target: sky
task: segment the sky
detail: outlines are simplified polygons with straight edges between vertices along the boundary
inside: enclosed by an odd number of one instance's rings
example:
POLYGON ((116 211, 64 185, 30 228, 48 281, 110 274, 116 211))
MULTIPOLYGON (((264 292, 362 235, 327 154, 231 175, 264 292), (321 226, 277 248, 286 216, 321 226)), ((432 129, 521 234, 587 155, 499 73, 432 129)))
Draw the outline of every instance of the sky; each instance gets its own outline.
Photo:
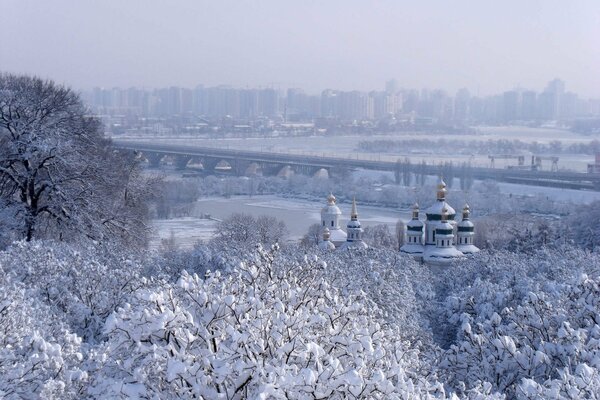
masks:
POLYGON ((445 89, 451 93, 465 86, 472 94, 489 95, 519 87, 541 91, 548 81, 557 77, 565 80, 567 89, 586 97, 600 97, 600 0, 559 1, 551 0, 425 0, 421 1, 385 0, 358 1, 352 0, 236 0, 102 0, 0 0, 0 71, 33 74, 85 90, 94 87, 154 87, 228 84, 237 87, 299 87, 315 94, 326 88, 345 90, 383 90, 386 81, 394 77, 403 88, 445 89))

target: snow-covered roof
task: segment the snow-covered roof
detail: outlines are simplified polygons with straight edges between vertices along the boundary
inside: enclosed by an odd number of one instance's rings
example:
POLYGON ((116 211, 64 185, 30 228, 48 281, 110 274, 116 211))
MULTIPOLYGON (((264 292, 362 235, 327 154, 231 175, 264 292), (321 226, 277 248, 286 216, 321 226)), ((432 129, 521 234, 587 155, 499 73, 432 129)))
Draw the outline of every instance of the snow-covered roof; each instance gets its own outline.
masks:
POLYGON ((415 254, 419 255, 423 253, 424 249, 424 245, 412 244, 404 244, 400 249, 400 251, 406 253, 411 254, 415 254))
POLYGON ((467 244, 465 245, 458 245, 456 246, 457 250, 458 250, 464 254, 471 254, 479 252, 480 250, 479 248, 471 244, 467 244))
POLYGON ((424 225, 425 224, 421 221, 416 219, 412 219, 407 223, 407 227, 421 227, 421 229, 424 225))
POLYGON ((355 229, 361 228, 360 222, 357 220, 349 220, 347 224, 347 228, 357 228, 355 229))
POLYGON ((341 229, 330 229, 330 241, 337 245, 338 245, 347 240, 347 234, 341 229))
POLYGON ((361 241, 346 241, 343 245, 342 243, 341 249, 344 250, 352 248, 357 248, 364 249, 368 248, 368 246, 365 242, 361 241))
POLYGON ((452 235, 454 234, 453 230, 453 226, 447 221, 441 221, 436 227, 435 229, 438 236, 443 234, 448 235, 452 235), (440 233, 442 232, 449 232, 447 233, 440 233))
POLYGON ((462 220, 456 225, 459 227, 474 227, 474 224, 469 220, 462 220))
POLYGON ((429 245, 424 248, 423 257, 424 261, 433 264, 450 264, 453 260, 458 259, 464 257, 464 254, 460 251, 453 247, 439 248, 435 246, 429 245))
POLYGON ((323 241, 319 242, 318 247, 322 250, 333 250, 335 249, 335 245, 330 241, 329 240, 327 241, 323 241))
POLYGON ((426 214, 431 215, 442 215, 442 211, 445 207, 449 218, 454 218, 452 217, 456 214, 455 210, 446 202, 444 201, 437 201, 429 207, 426 211, 426 214))
POLYGON ((321 209, 321 214, 334 215, 340 215, 342 214, 339 208, 335 204, 331 205, 329 204, 321 209))

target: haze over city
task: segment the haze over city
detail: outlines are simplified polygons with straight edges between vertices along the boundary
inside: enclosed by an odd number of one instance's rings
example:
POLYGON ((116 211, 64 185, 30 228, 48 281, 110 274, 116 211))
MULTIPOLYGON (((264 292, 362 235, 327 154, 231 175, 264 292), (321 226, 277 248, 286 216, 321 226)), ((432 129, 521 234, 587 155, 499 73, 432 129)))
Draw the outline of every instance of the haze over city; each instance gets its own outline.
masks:
POLYGON ((488 95, 519 87, 540 91, 552 79, 558 77, 568 82, 569 90, 588 97, 600 97, 600 53, 596 44, 600 33, 600 4, 596 1, 530 1, 478 2, 458 1, 394 2, 330 1, 326 2, 236 1, 202 2, 188 0, 167 3, 156 1, 98 2, 9 0, 3 2, 3 14, 12 17, 2 19, 0 34, 11 39, 0 42, 0 64, 3 71, 31 73, 82 89, 119 86, 157 87, 231 84, 238 87, 301 87, 314 95, 327 88, 346 90, 380 90, 387 79, 396 78, 401 88, 442 88, 453 93, 464 86, 477 95, 488 95))

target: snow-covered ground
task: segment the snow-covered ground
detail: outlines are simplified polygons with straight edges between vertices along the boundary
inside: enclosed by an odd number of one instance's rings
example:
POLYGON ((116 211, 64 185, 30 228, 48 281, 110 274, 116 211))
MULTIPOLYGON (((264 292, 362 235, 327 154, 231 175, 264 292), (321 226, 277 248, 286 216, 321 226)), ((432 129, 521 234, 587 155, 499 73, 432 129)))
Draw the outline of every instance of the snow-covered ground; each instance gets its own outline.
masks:
POLYGON ((165 220, 152 220, 152 233, 149 245, 150 249, 156 249, 160 248, 162 240, 168 240, 173 239, 176 246, 180 248, 184 248, 188 249, 193 247, 196 242, 209 240, 213 234, 216 221, 207 219, 202 219, 189 217, 183 218, 176 218, 165 220))

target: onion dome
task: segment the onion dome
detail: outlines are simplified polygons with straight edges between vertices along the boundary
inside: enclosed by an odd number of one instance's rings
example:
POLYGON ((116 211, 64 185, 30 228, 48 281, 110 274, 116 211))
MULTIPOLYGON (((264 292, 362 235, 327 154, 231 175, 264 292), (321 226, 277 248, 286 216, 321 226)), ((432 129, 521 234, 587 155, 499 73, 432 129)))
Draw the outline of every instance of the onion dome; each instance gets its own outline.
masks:
POLYGON ((327 197, 328 204, 332 205, 336 203, 336 198, 331 192, 327 197))
POLYGON ((469 219, 470 211, 470 207, 466 202, 463 208, 463 212, 462 216, 463 220, 467 220, 469 219))
POLYGON ((413 206, 412 214, 412 218, 407 224, 407 230, 409 231, 414 230, 422 232, 424 224, 423 223, 419 218, 419 206, 416 202, 413 206))
POLYGON ((341 215, 341 212, 339 208, 336 204, 336 198, 331 192, 327 197, 327 205, 323 208, 321 212, 322 214, 326 214, 341 215))
POLYGON ((323 229, 323 239, 319 244, 319 248, 323 250, 333 250, 335 249, 335 245, 330 241, 330 231, 327 227, 323 229))
POLYGON ((447 210, 447 216, 448 220, 454 220, 456 212, 449 204, 445 202, 447 192, 446 185, 441 176, 437 186, 437 201, 433 204, 426 210, 427 220, 430 221, 437 221, 441 220, 442 211, 445 207, 447 210))
POLYGON ((413 205, 412 218, 414 220, 418 220, 419 218, 419 207, 418 203, 416 203, 413 205))
POLYGON ((466 205, 463 208, 462 215, 462 219, 457 225, 459 233, 460 232, 473 232, 473 227, 474 227, 473 223, 469 220, 470 214, 470 208, 468 204, 464 204, 466 205), (469 229, 464 229, 466 228, 471 228, 469 229))
POLYGON ((336 198, 331 192, 327 197, 327 205, 322 208, 321 213, 321 224, 323 228, 327 227, 330 231, 330 240, 336 247, 341 245, 346 242, 347 237, 346 233, 341 228, 339 224, 339 219, 342 213, 338 206, 336 204, 336 198))
POLYGON ((437 200, 440 201, 445 201, 445 198, 447 193, 446 184, 441 176, 440 177, 437 187, 437 200))
POLYGON ((424 247, 422 243, 423 241, 423 233, 424 223, 419 220, 419 206, 416 202, 413 207, 412 218, 407 224, 406 241, 400 249, 401 252, 407 253, 419 258, 422 256, 424 247))
POLYGON ((474 232, 474 224, 469 220, 470 212, 470 207, 466 203, 463 209, 462 219, 457 225, 457 244, 456 246, 458 250, 467 255, 479 252, 480 250, 473 243, 475 233, 474 232))

